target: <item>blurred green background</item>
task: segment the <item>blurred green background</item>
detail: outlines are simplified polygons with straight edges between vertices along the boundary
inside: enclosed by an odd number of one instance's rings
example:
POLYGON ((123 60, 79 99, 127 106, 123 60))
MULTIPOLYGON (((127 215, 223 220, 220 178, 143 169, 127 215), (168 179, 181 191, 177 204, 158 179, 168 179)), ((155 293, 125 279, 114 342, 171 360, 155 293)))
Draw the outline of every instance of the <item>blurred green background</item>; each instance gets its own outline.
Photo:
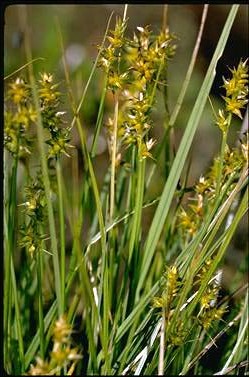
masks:
MULTIPOLYGON (((98 51, 96 46, 101 44, 109 17, 114 12, 110 28, 114 27, 116 15, 123 16, 124 4, 88 5, 84 4, 76 5, 45 4, 43 5, 26 5, 28 14, 27 21, 30 32, 33 58, 41 57, 45 59, 34 62, 35 73, 46 71, 54 74, 55 81, 60 83, 60 89, 63 94, 62 109, 67 111, 67 120, 71 122, 72 116, 65 87, 65 81, 62 63, 62 56, 55 20, 59 20, 64 43, 66 57, 70 70, 73 90, 78 102, 84 88, 98 51)), ((169 108, 172 111, 185 76, 197 36, 204 4, 193 5, 185 4, 183 5, 168 5, 168 20, 169 28, 177 37, 177 48, 175 57, 169 64, 168 84, 169 108)), ((209 5, 208 15, 197 61, 188 91, 180 113, 176 122, 176 145, 178 144, 200 88, 210 61, 231 6, 232 5, 209 5)), ((224 93, 222 87, 222 76, 230 77, 228 67, 232 68, 238 65, 241 58, 246 59, 248 55, 248 5, 241 5, 234 24, 223 56, 218 63, 217 74, 210 96, 216 111, 224 106, 221 97, 224 93)), ((218 152, 221 140, 220 132, 214 124, 214 117, 209 103, 207 103, 190 153, 191 165, 188 185, 192 185, 199 176, 205 172, 213 158, 218 152)), ((6 8, 5 13, 4 42, 4 76, 8 75, 26 63, 23 40, 23 31, 21 25, 22 10, 23 5, 11 5, 6 8)), ((164 5, 135 5, 129 4, 127 13, 128 19, 128 35, 132 36, 138 26, 150 25, 154 32, 159 32, 162 26, 164 5)), ((81 117, 90 143, 93 134, 100 98, 103 81, 103 73, 97 69, 88 91, 87 98, 81 111, 81 117)), ((98 155, 95 160, 96 173, 101 184, 109 162, 104 130, 101 135, 98 155)), ((159 143, 163 132, 163 121, 165 114, 162 97, 158 95, 157 99, 156 110, 153 115, 154 125, 152 133, 159 143)), ((245 250, 247 235, 244 224, 239 232, 239 236, 233 247, 237 250, 236 257, 231 264, 235 270, 239 260, 238 255, 245 250)), ((232 147, 238 139, 242 123, 239 119, 234 121, 229 138, 229 142, 232 147)), ((164 176, 159 170, 151 188, 152 197, 158 194, 164 184, 164 176)), ((72 144, 78 146, 77 133, 73 132, 72 144)), ((111 110, 111 97, 106 104, 106 113, 111 110)), ((70 174, 70 165, 64 169, 66 173, 70 174)), ((26 69, 20 73, 25 74, 26 69)))

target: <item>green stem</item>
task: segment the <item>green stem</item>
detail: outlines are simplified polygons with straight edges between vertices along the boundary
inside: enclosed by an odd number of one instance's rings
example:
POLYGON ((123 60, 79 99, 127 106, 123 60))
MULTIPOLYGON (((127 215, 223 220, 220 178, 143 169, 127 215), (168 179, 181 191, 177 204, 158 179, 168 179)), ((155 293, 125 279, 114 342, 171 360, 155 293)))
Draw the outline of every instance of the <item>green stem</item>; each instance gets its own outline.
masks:
POLYGON ((104 268, 103 290, 103 342, 104 362, 105 360, 104 367, 104 375, 106 375, 110 374, 110 359, 108 351, 109 337, 109 310, 110 306, 109 297, 109 282, 107 258, 102 262, 105 263, 104 268))
POLYGON ((39 323, 40 343, 40 356, 44 361, 45 357, 45 346, 44 327, 43 304, 42 289, 42 275, 43 277, 42 270, 42 262, 43 264, 42 257, 42 252, 40 249, 38 253, 37 269, 37 273, 38 293, 38 303, 39 323))
POLYGON ((66 312, 65 311, 65 257, 66 259, 65 250, 65 226, 64 211, 63 200, 62 179, 61 164, 60 160, 57 160, 56 165, 57 180, 58 186, 58 191, 59 211, 60 233, 60 258, 61 280, 61 299, 62 313, 66 312))
POLYGON ((113 220, 114 209, 115 201, 115 170, 116 166, 117 140, 117 129, 118 115, 119 103, 118 98, 118 94, 116 94, 115 97, 114 117, 114 121, 113 138, 112 145, 111 166, 111 172, 110 193, 110 213, 109 222, 111 223, 113 220))
POLYGON ((11 255, 11 277, 13 290, 13 294, 15 310, 15 322, 17 330, 18 343, 19 347, 19 355, 21 368, 21 372, 24 372, 24 350, 23 337, 21 323, 20 309, 19 307, 17 290, 15 273, 14 268, 13 260, 11 255))
MULTIPOLYGON (((129 228, 130 230, 128 254, 128 270, 130 282, 129 286, 128 307, 129 312, 133 307, 135 293, 137 282, 139 278, 140 263, 139 252, 139 243, 141 232, 141 222, 143 203, 144 186, 145 174, 145 168, 146 160, 144 159, 140 160, 140 148, 137 153, 137 178, 138 179, 134 180, 133 195, 135 199, 135 204, 133 218, 129 228)), ((125 276, 128 277, 126 273, 125 276)))
POLYGON ((102 92, 99 109, 98 112, 96 124, 96 131, 95 131, 90 153, 92 158, 93 157, 94 157, 96 153, 96 150, 98 138, 100 131, 103 118, 104 107, 104 103, 106 95, 107 89, 107 78, 108 80, 107 73, 104 80, 104 86, 102 92))
MULTIPOLYGON (((105 360, 104 370, 104 374, 110 374, 110 359, 108 351, 109 337, 109 312, 111 309, 111 297, 112 293, 111 284, 108 284, 112 282, 111 278, 113 273, 114 255, 115 250, 114 249, 115 242, 114 237, 114 233, 112 230, 111 235, 110 244, 109 251, 108 255, 106 255, 102 262, 103 272, 103 324, 104 354, 106 355, 105 360)), ((112 144, 111 165, 110 190, 110 204, 109 223, 111 224, 113 220, 115 204, 115 194, 116 164, 117 146, 118 114, 119 106, 118 93, 116 93, 114 99, 115 102, 114 107, 114 124, 112 144)))
POLYGON ((110 195, 110 220, 109 218, 110 223, 111 223, 113 219, 115 200, 115 174, 116 166, 117 142, 118 122, 118 109, 119 103, 118 98, 118 94, 115 95, 114 116, 114 122, 113 127, 114 125, 113 134, 112 148, 111 167, 111 174, 110 195))
POLYGON ((16 207, 17 203, 16 192, 17 172, 18 162, 18 157, 16 157, 13 162, 12 171, 10 181, 10 197, 6 199, 8 206, 7 221, 5 217, 5 239, 6 243, 5 256, 5 269, 4 292, 4 331, 5 335, 4 340, 5 350, 4 355, 7 359, 9 354, 9 346, 10 336, 9 329, 11 328, 10 324, 11 298, 11 260, 14 250, 15 246, 15 242, 16 214, 16 207))
POLYGON ((222 172, 224 164, 225 148, 226 148, 227 138, 229 126, 231 122, 231 114, 229 114, 228 121, 228 126, 226 130, 222 132, 222 138, 221 149, 219 159, 219 163, 217 177, 217 182, 215 195, 218 201, 221 189, 222 177, 222 172))
POLYGON ((129 265, 130 265, 132 258, 134 248, 137 248, 139 239, 140 229, 141 217, 143 201, 144 186, 145 172, 145 160, 140 160, 139 156, 140 152, 138 150, 137 167, 137 180, 134 188, 135 198, 135 208, 134 212, 130 238, 129 245, 129 254, 128 261, 129 265))

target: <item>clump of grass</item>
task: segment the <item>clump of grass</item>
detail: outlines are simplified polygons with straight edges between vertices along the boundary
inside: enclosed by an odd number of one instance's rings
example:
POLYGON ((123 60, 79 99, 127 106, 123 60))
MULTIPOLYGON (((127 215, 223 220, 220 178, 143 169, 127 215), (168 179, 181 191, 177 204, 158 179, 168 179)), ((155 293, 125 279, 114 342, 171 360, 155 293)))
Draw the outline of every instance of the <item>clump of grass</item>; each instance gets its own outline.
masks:
MULTIPOLYGON (((64 67, 71 109, 63 109, 59 87, 51 73, 43 72, 36 78, 31 64, 25 65, 29 69, 7 82, 5 101, 5 200, 4 227, 5 245, 4 268, 4 369, 11 374, 79 374, 90 375, 127 374, 144 375, 226 373, 247 367, 246 339, 248 299, 240 272, 235 292, 228 292, 228 296, 222 297, 222 278, 225 254, 248 207, 247 196, 248 140, 245 134, 236 146, 228 146, 227 138, 235 116, 240 118, 247 102, 248 86, 248 61, 241 61, 231 71, 231 77, 224 78, 224 109, 214 110, 214 119, 210 119, 210 128, 217 124, 221 131, 221 145, 220 152, 189 192, 185 186, 178 185, 203 110, 213 82, 216 64, 223 52, 238 9, 238 5, 233 5, 229 14, 174 159, 171 133, 190 80, 207 12, 205 7, 195 50, 176 107, 166 121, 163 140, 154 141, 152 115, 157 106, 156 93, 162 94, 168 115, 167 92, 165 88, 168 84, 167 69, 177 50, 176 37, 167 29, 165 17, 162 30, 156 35, 148 26, 138 26, 132 38, 126 36, 128 6, 125 6, 123 19, 117 17, 114 29, 109 31, 109 23, 87 84, 78 105, 65 60, 64 67), (97 67, 104 69, 104 82, 92 146, 87 148, 85 129, 79 114, 97 67), (96 176, 98 167, 95 158, 101 127, 105 128, 109 150, 109 166, 101 187, 96 176), (160 197, 150 197, 150 183, 154 173, 159 166, 159 155, 168 148, 165 164, 171 167, 160 197), (208 354, 213 345, 227 332, 230 340, 220 352, 219 360, 213 369, 202 363, 203 356, 208 354), (77 129, 84 162, 82 178, 78 174, 79 165, 76 150, 70 143, 72 127, 77 129), (144 208, 156 207, 147 235, 144 231, 144 208), (63 165, 71 159, 73 168, 69 178, 64 174, 63 165), (70 125, 63 120, 64 110, 74 113, 70 125), (106 96, 112 97, 112 107, 107 115, 105 105, 106 96), (22 164, 25 168, 21 181, 23 190, 19 190, 18 174, 22 164), (157 153, 152 150, 156 142, 159 146, 157 153), (147 159, 153 164, 149 172, 147 159), (238 298, 237 291, 244 293, 238 298)), ((26 52, 28 61, 34 63, 26 30, 26 52)), ((58 24, 59 41, 63 53, 63 38, 58 24)))

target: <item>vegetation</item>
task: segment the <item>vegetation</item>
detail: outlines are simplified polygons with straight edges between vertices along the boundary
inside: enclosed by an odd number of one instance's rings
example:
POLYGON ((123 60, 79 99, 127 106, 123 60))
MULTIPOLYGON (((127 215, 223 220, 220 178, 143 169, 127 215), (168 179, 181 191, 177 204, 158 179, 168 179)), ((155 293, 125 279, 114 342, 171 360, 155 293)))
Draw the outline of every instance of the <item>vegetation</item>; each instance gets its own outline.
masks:
MULTIPOLYGON (((224 108, 216 109, 210 100, 214 115, 209 126, 220 128, 221 142, 219 155, 213 157, 209 168, 192 187, 188 187, 188 154, 213 82, 217 63, 224 50, 239 6, 232 5, 212 59, 176 152, 174 142, 175 124, 191 79, 209 6, 204 6, 203 17, 193 55, 175 108, 170 113, 168 103, 168 67, 177 50, 177 38, 168 28, 164 19, 162 30, 157 35, 147 26, 138 26, 132 37, 127 37, 127 5, 122 18, 117 17, 114 30, 109 29, 109 20, 103 42, 98 48, 98 55, 78 104, 75 97, 66 60, 63 61, 67 91, 63 94, 53 74, 41 71, 39 77, 34 74, 34 63, 27 29, 25 39, 26 65, 5 78, 4 141, 4 250, 4 368, 8 374, 53 375, 164 375, 248 373, 248 284, 243 283, 246 272, 246 255, 227 293, 222 292, 222 277, 226 252, 248 208, 247 174, 248 168, 248 137, 244 132, 236 145, 228 145, 228 136, 236 117, 242 121, 248 94, 248 61, 239 61, 237 66, 226 72, 221 93, 224 108), (103 72, 103 85, 93 140, 89 147, 80 113, 97 70, 103 72), (109 165, 101 185, 98 179, 97 148, 101 131, 105 128, 109 154, 109 165), (153 120, 159 95, 163 98, 165 109, 162 140, 155 140, 151 132, 156 125, 153 120), (154 195, 150 188, 158 168, 165 180, 161 195, 154 195), (71 140, 73 130, 77 130, 83 161, 81 165, 78 152, 71 140), (65 121, 66 95, 73 115, 70 122, 65 121), (148 208, 153 213, 151 223, 145 222, 148 208), (212 352, 216 346, 218 355, 214 363, 212 352), (70 165, 70 176, 65 175, 66 163, 70 165), (107 97, 112 105, 106 106, 107 97)), ((58 23, 58 39, 64 52, 62 33, 58 23)))

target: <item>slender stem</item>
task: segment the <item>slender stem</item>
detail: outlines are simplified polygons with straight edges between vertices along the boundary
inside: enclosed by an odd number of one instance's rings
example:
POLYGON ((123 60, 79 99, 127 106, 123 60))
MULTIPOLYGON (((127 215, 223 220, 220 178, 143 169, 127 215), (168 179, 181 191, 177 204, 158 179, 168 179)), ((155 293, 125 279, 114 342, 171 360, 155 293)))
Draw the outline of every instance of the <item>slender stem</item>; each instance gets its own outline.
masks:
POLYGON ((139 253, 139 240, 141 232, 141 222, 143 203, 145 172, 145 159, 140 160, 139 156, 141 155, 140 146, 139 146, 137 154, 137 178, 134 182, 133 193, 135 199, 134 212, 130 230, 128 234, 129 239, 128 258, 128 263, 129 269, 128 269, 130 281, 129 288, 129 293, 127 307, 128 313, 132 309, 134 301, 137 282, 139 278, 139 271, 141 266, 140 262, 139 253), (136 266, 136 268, 133 267, 136 266))
POLYGON ((104 374, 109 374, 110 372, 109 367, 110 369, 110 363, 109 361, 110 359, 108 351, 109 337, 109 310, 110 306, 109 297, 109 282, 107 258, 102 262, 105 263, 104 267, 104 271, 103 290, 104 290, 103 297, 103 342, 104 340, 103 346, 103 350, 105 358, 104 369, 104 374))
POLYGON ((114 211, 115 199, 115 177, 116 163, 117 143, 117 131, 118 113, 119 105, 118 94, 115 94, 114 117, 114 125, 113 134, 112 145, 111 166, 111 172, 110 193, 110 211, 109 222, 111 223, 113 220, 114 211))
POLYGON ((169 125, 171 127, 173 126, 176 120, 180 110, 190 81, 195 64, 200 45, 202 37, 203 31, 207 16, 208 9, 209 5, 205 3, 203 10, 202 17, 199 30, 194 49, 192 55, 191 59, 182 87, 177 100, 176 105, 174 109, 170 118, 169 125))
POLYGON ((6 80, 13 76, 17 73, 24 69, 25 68, 29 65, 34 63, 35 61, 40 60, 45 60, 45 58, 39 57, 37 58, 36 58, 25 64, 10 74, 4 77, 4 80, 6 80))
POLYGON ((38 253, 37 269, 37 273, 38 293, 38 303, 39 323, 40 345, 40 356, 44 361, 45 357, 45 346, 44 327, 43 304, 42 289, 42 258, 42 252, 40 249, 38 253))
POLYGON ((7 208, 7 220, 5 216, 5 239, 6 243, 5 256, 5 268, 4 291, 4 331, 5 335, 4 340, 5 351, 4 355, 7 359, 9 352, 8 348, 9 346, 10 336, 9 329, 11 328, 10 323, 11 299, 11 260, 13 253, 15 245, 15 234, 16 212, 16 206, 17 202, 16 193, 17 171, 18 163, 18 157, 16 157, 13 162, 12 171, 10 181, 10 195, 9 199, 7 203, 8 207, 7 208))
POLYGON ((13 294, 15 310, 15 323, 17 331, 18 342, 19 348, 18 347, 21 368, 21 372, 24 372, 24 349, 23 338, 21 322, 20 310, 18 300, 17 288, 13 259, 11 255, 11 277, 13 290, 13 294))
POLYGON ((139 157, 140 153, 140 151, 138 151, 137 164, 137 179, 133 188, 134 193, 135 197, 135 205, 132 225, 131 232, 131 234, 129 242, 129 254, 128 261, 129 265, 130 265, 132 258, 134 247, 136 248, 138 242, 140 226, 141 219, 141 215, 143 200, 144 185, 145 173, 145 162, 144 160, 140 161, 139 157))
POLYGON ((168 4, 164 4, 163 9, 163 15, 162 28, 164 31, 167 27, 167 23, 168 9, 168 4))
POLYGON ((102 92, 97 118, 96 125, 96 130, 94 134, 93 140, 91 148, 91 153, 90 151, 91 157, 94 157, 96 153, 96 150, 98 138, 100 132, 103 116, 104 107, 104 103, 106 95, 107 89, 107 73, 105 76, 104 82, 104 86, 102 92))
MULTIPOLYGON (((222 138, 221 149, 219 159, 219 163, 217 177, 216 192, 215 192, 217 200, 219 199, 219 195, 221 190, 222 176, 222 172, 224 164, 225 149, 226 147, 227 138, 229 126, 228 126, 226 130, 227 131, 222 132, 222 138)), ((229 114, 228 123, 230 126, 231 118, 231 114, 229 114)))
POLYGON ((11 295, 10 294, 10 273, 7 272, 10 271, 10 257, 9 246, 7 238, 7 223, 5 218, 4 220, 5 234, 5 261, 4 268, 5 272, 4 287, 4 307, 3 305, 4 313, 4 365, 7 367, 9 355, 9 350, 8 352, 9 346, 10 335, 9 330, 9 322, 11 322, 7 319, 9 318, 10 309, 9 307, 11 295))
POLYGON ((58 191, 59 211, 60 233, 60 255, 61 283, 61 297, 62 303, 61 301, 62 311, 64 314, 65 310, 65 256, 65 227, 64 210, 63 199, 62 182, 61 161, 57 159, 56 166, 57 179, 58 187, 58 191))
POLYGON ((125 21, 127 16, 128 4, 125 4, 123 16, 123 21, 125 21))

